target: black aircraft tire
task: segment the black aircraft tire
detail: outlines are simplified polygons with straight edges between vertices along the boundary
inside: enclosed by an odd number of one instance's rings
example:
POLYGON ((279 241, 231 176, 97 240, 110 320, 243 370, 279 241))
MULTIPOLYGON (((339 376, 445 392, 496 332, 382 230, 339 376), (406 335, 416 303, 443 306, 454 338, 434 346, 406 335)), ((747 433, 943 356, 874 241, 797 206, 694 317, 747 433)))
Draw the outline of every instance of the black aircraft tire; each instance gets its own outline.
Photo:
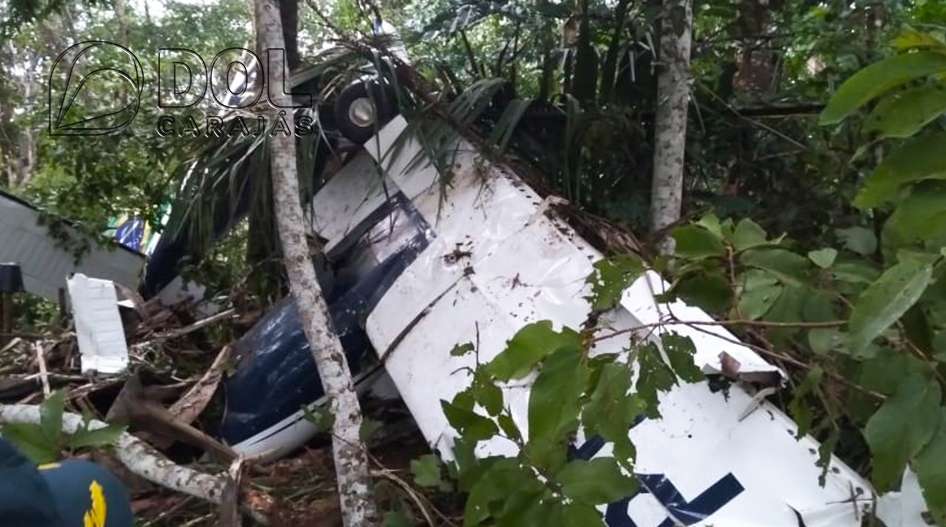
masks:
POLYGON ((358 144, 362 144, 375 135, 376 131, 393 118, 397 113, 394 94, 379 83, 370 81, 364 82, 360 81, 345 88, 336 99, 334 110, 336 125, 341 133, 350 140, 358 144), (374 107, 375 121, 368 123, 358 123, 352 118, 353 104, 365 104, 365 100, 374 107))

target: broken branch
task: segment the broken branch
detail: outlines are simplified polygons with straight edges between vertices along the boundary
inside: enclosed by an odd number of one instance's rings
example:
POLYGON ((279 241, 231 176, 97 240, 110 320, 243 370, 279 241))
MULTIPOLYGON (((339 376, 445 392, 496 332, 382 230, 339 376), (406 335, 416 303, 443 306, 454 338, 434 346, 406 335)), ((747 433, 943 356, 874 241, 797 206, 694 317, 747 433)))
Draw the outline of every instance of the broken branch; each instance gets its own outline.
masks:
MULTIPOLYGON (((114 447, 116 456, 131 472, 160 486, 214 503, 220 503, 223 489, 226 483, 226 478, 203 473, 171 462, 151 446, 132 435, 126 432, 120 435, 114 447)), ((40 406, 14 404, 12 405, 0 405, 0 424, 11 424, 15 423, 38 424, 40 420, 40 406)), ((63 432, 74 433, 83 426, 83 418, 75 413, 63 413, 62 422, 63 432)), ((88 426, 90 430, 105 428, 108 424, 97 420, 90 420, 88 426)))

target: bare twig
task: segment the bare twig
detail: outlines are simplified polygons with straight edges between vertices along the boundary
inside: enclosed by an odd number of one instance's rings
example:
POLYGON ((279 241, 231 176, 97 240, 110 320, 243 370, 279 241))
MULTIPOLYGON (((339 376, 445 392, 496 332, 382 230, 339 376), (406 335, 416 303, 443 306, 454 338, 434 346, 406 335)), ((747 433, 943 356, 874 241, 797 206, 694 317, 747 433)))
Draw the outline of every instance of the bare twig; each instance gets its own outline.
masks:
POLYGON ((44 356, 44 349, 41 342, 35 342, 33 345, 36 355, 39 371, 39 375, 42 385, 44 396, 49 397, 51 393, 49 378, 46 362, 44 356))
POLYGON ((235 308, 230 308, 198 321, 186 327, 172 330, 158 334, 153 337, 148 341, 136 344, 133 348, 137 349, 158 341, 176 338, 186 335, 217 323, 221 321, 233 318, 236 312, 235 308))
MULTIPOLYGON (((848 321, 841 320, 818 322, 780 322, 740 319, 703 321, 685 321, 671 318, 657 322, 636 326, 632 328, 618 330, 594 338, 593 343, 626 334, 635 333, 643 329, 652 328, 657 328, 670 325, 703 326, 743 326, 769 328, 831 328, 843 326, 848 321)), ((714 333, 709 333, 715 336, 720 336, 714 333)))
POLYGON ((420 497, 418 492, 413 489, 411 485, 398 476, 392 471, 388 469, 376 470, 372 472, 372 476, 390 480, 403 490, 414 503, 424 517, 427 524, 431 527, 435 527, 436 525, 425 504, 420 497))

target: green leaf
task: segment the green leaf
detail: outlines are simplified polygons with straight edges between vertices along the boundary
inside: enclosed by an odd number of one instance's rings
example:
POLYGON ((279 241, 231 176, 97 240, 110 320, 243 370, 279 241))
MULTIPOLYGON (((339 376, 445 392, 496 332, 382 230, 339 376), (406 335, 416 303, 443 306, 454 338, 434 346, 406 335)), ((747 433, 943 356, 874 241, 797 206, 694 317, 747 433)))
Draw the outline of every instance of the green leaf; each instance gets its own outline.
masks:
POLYGON ((677 384, 676 376, 660 355, 659 349, 652 342, 638 347, 638 357, 639 373, 636 384, 636 392, 647 406, 646 415, 651 418, 660 418, 659 408, 658 393, 668 391, 677 384))
POLYGON ((898 50, 903 51, 911 49, 935 49, 946 50, 946 44, 941 40, 931 33, 918 31, 911 28, 907 28, 891 42, 892 46, 898 50))
POLYGON ((858 226, 853 226, 845 229, 838 229, 835 231, 844 244, 845 248, 863 256, 869 256, 876 252, 877 246, 877 238, 872 230, 858 226))
POLYGON ((456 357, 463 356, 475 350, 475 348, 473 344, 469 342, 466 343, 458 344, 450 351, 450 355, 456 357))
POLYGON ((851 284, 868 284, 872 283, 879 277, 880 273, 871 263, 861 260, 847 260, 836 262, 831 271, 832 276, 837 280, 851 284))
POLYGON ((506 436, 508 438, 517 442, 522 440, 522 436, 520 431, 512 418, 504 413, 496 417, 500 428, 506 436))
POLYGON ((725 237, 722 228, 719 218, 715 214, 709 213, 700 218, 695 224, 704 228, 721 240, 725 237))
POLYGON ((69 448, 76 449, 84 447, 95 447, 114 446, 121 434, 125 432, 126 427, 122 425, 111 424, 101 428, 93 429, 89 429, 87 424, 86 424, 68 438, 67 445, 69 448))
POLYGON ((905 313, 918 300, 929 284, 932 276, 932 267, 931 263, 914 260, 905 260, 885 271, 858 299, 852 311, 849 322, 849 347, 852 353, 859 353, 878 336, 905 313))
POLYGON ((620 300, 623 293, 634 281, 644 273, 645 267, 642 261, 636 256, 626 255, 600 260, 594 264, 594 270, 588 278, 588 282, 592 285, 592 308, 596 311, 602 311, 610 309, 616 306, 620 300))
POLYGON ((382 427, 383 429, 384 423, 378 420, 364 417, 359 432, 359 436, 362 441, 366 443, 370 442, 382 427))
POLYGON ((697 273, 686 276, 674 287, 672 292, 689 304, 697 306, 709 312, 722 312, 730 305, 732 298, 732 291, 729 281, 722 273, 712 271, 704 273, 697 273))
POLYGON ((532 461, 551 469, 565 459, 567 438, 578 429, 579 400, 586 382, 588 374, 587 367, 580 363, 579 351, 565 348, 556 352, 546 359, 530 392, 528 406, 529 438, 530 444, 537 444, 533 449, 535 456, 540 458, 532 461))
POLYGON ((477 372, 472 389, 472 392, 475 399, 491 416, 496 416, 502 411, 503 405, 503 392, 487 375, 477 372))
POLYGON ((590 505, 610 503, 632 495, 638 490, 638 483, 635 478, 624 475, 616 461, 612 458, 595 458, 589 461, 581 460, 574 460, 565 465, 553 478, 560 484, 565 495, 578 502, 590 505))
POLYGON ((688 337, 673 333, 664 333, 661 337, 663 349, 667 356, 671 367, 678 377, 686 382, 692 383, 702 381, 705 377, 703 373, 693 360, 696 351, 692 340, 688 337))
POLYGON ((22 453, 36 464, 42 464, 54 462, 58 459, 59 453, 58 445, 50 442, 42 428, 38 425, 26 423, 11 423, 3 426, 2 431, 3 438, 10 442, 22 453))
POLYGON ((62 419, 64 411, 65 401, 65 393, 61 390, 57 390, 51 394, 40 406, 40 425, 49 445, 59 445, 63 434, 62 429, 62 419))
POLYGON ((839 345, 843 343, 843 338, 840 332, 835 329, 816 328, 809 331, 808 336, 808 343, 814 353, 818 355, 825 355, 832 351, 839 345))
POLYGON ((740 255, 740 261, 743 265, 767 271, 786 285, 795 285, 800 286, 805 284, 807 272, 810 266, 808 259, 793 252, 783 249, 756 248, 747 251, 740 255))
POLYGON ((878 491, 885 492, 894 488, 899 481, 908 462, 922 450, 933 437, 939 423, 941 390, 938 382, 916 375, 910 375, 902 380, 893 396, 889 397, 867 423, 864 434, 872 453, 873 466, 872 479, 878 491))
POLYGON ((863 362, 857 379, 857 383, 867 389, 889 396, 895 393, 903 379, 912 376, 925 376, 929 370, 927 363, 911 355, 892 349, 884 347, 879 349, 875 356, 863 362))
POLYGON ((812 293, 811 289, 806 287, 792 285, 784 288, 781 294, 763 318, 768 321, 779 322, 799 322, 803 320, 803 310, 806 301, 812 293))
POLYGON ((672 236, 676 242, 675 251, 678 256, 694 259, 700 259, 710 257, 719 257, 725 255, 725 249, 721 240, 711 232, 706 229, 693 225, 684 225, 673 230, 672 236))
POLYGON ((946 147, 946 132, 938 132, 915 139, 899 148, 886 157, 868 178, 854 200, 854 205, 862 209, 874 207, 893 201, 897 198, 900 187, 906 184, 928 179, 946 179, 946 156, 942 155, 946 147))
POLYGON ((414 524, 401 509, 396 511, 387 512, 384 517, 384 527, 414 527, 414 524))
POLYGON ((744 274, 745 282, 742 293, 737 304, 739 313, 744 317, 750 320, 757 320, 766 314, 782 293, 783 287, 774 276, 764 271, 752 269, 744 274))
POLYGON ((870 65, 856 73, 841 85, 819 117, 819 125, 827 125, 837 123, 869 101, 882 94, 913 79, 925 77, 946 70, 946 56, 935 52, 922 51, 914 53, 900 54, 870 65))
POLYGON ((926 503, 935 522, 940 525, 946 525, 946 461, 946 420, 946 409, 940 408, 939 422, 937 432, 915 459, 912 465, 920 483, 926 503))
POLYGON ((805 299, 802 312, 803 320, 810 322, 826 322, 838 320, 835 311, 833 295, 812 289, 809 289, 805 299))
POLYGON ((524 99, 516 98, 509 102, 506 106, 504 111, 491 132, 488 143, 495 145, 500 153, 505 151, 507 145, 520 121, 532 103, 532 99, 524 99))
POLYGON ((469 527, 479 525, 491 516, 491 505, 497 502, 506 501, 514 494, 527 495, 540 495, 544 487, 536 480, 530 469, 522 466, 517 458, 499 458, 492 463, 471 488, 465 507, 463 527, 469 527))
POLYGON ((838 254, 837 250, 830 248, 825 248, 820 250, 810 251, 808 254, 809 259, 820 268, 825 269, 829 268, 834 262, 838 254))
POLYGON ((593 506, 579 503, 571 503, 563 506, 561 513, 561 518, 563 523, 563 527, 607 527, 601 515, 593 506))
POLYGON ((796 422, 798 426, 796 438, 800 438, 809 432, 813 420, 812 405, 807 402, 807 395, 816 393, 823 377, 823 371, 820 367, 816 366, 809 371, 803 380, 794 391, 793 397, 788 406, 792 417, 796 422))
POLYGON ((421 487, 436 488, 443 488, 446 484, 443 480, 441 474, 441 461, 436 455, 428 454, 415 459, 410 462, 410 469, 413 475, 414 482, 421 487))
POLYGON ((307 406, 303 406, 302 409, 304 419, 316 425, 318 433, 326 433, 332 430, 334 423, 334 416, 328 407, 324 406, 317 407, 313 409, 307 406))
POLYGON ((573 330, 565 328, 560 332, 553 331, 551 321, 546 320, 530 324, 519 330, 516 334, 507 344, 507 348, 493 359, 487 366, 488 372, 500 380, 506 381, 520 378, 528 374, 540 360, 560 349, 581 350, 580 336, 573 330))
POLYGON ((881 138, 904 138, 913 136, 925 126, 946 112, 946 86, 939 84, 916 87, 892 94, 882 100, 874 109, 865 121, 865 131, 872 132, 879 132, 881 138))
POLYGON ((646 404, 638 397, 629 394, 633 373, 625 364, 612 362, 604 364, 601 368, 598 381, 582 411, 582 422, 586 434, 599 435, 608 441, 615 443, 615 456, 621 458, 631 458, 635 455, 628 435, 631 427, 635 421, 646 409, 646 404))
POLYGON ((892 254, 899 248, 914 245, 919 242, 931 241, 935 244, 946 232, 946 186, 940 184, 936 185, 919 185, 915 187, 909 196, 900 203, 884 225, 882 234, 885 254, 892 254))
POLYGON ((445 415, 451 426, 457 430, 467 439, 471 441, 478 441, 488 439, 499 433, 495 423, 490 419, 480 415, 469 409, 464 408, 460 405, 441 400, 441 405, 445 415))
POLYGON ((734 246, 737 251, 742 251, 751 248, 768 244, 765 230, 750 219, 742 219, 736 226, 732 240, 734 246))

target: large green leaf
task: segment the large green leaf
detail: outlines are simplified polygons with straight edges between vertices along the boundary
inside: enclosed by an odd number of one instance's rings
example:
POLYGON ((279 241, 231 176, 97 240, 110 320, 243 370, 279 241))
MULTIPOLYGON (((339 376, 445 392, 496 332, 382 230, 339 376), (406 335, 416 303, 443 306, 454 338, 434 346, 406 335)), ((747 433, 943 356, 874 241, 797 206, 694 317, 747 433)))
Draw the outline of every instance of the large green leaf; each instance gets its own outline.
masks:
POLYGON ((646 405, 646 415, 651 418, 660 418, 658 393, 668 391, 677 384, 677 378, 673 371, 664 361, 657 346, 653 343, 648 343, 638 348, 638 361, 639 371, 635 387, 637 394, 646 405))
POLYGON ((900 203, 885 224, 882 234, 885 254, 894 254, 899 248, 928 240, 938 240, 946 231, 946 186, 938 182, 929 182, 938 184, 927 187, 919 184, 904 201, 900 203))
POLYGON ((732 290, 728 279, 720 271, 711 271, 691 274, 680 280, 673 289, 674 293, 689 304, 697 306, 709 312, 719 312, 725 310, 730 304, 732 300, 732 290))
POLYGON ((803 320, 803 311, 806 300, 814 293, 810 288, 803 286, 787 285, 772 306, 767 312, 763 318, 768 321, 779 322, 798 322, 803 320))
POLYGON ((837 123, 869 101, 891 89, 917 78, 925 77, 946 70, 946 55, 928 51, 900 54, 871 65, 859 71, 841 85, 819 117, 819 124, 824 125, 837 123))
POLYGON ((939 424, 941 390, 938 382, 918 375, 910 375, 902 380, 893 396, 889 397, 867 423, 864 434, 872 453, 873 467, 872 478, 879 492, 890 491, 899 482, 907 463, 923 449, 934 435, 939 424))
POLYGON ((745 280, 738 304, 738 310, 741 316, 751 320, 759 319, 766 314, 782 293, 784 287, 779 282, 776 277, 763 270, 752 269, 743 274, 745 280))
POLYGON ((564 457, 567 436, 578 428, 579 399, 587 380, 587 367, 580 364, 580 354, 578 350, 565 348, 557 351, 546 359, 529 395, 528 414, 530 443, 534 441, 543 441, 550 446, 560 445, 564 457))
POLYGON ((906 28, 891 43, 894 48, 899 50, 918 49, 937 49, 941 52, 946 51, 946 44, 938 37, 932 33, 919 31, 912 28, 906 28))
POLYGON ((818 388, 823 377, 823 371, 820 367, 816 366, 809 371, 803 380, 794 391, 792 399, 789 404, 789 410, 798 427, 796 433, 796 438, 800 438, 809 432, 813 418, 813 406, 807 400, 807 396, 814 393, 818 388))
POLYGON ((918 260, 907 259, 888 269, 859 297, 852 311, 849 323, 849 347, 852 353, 860 353, 878 336, 905 313, 920 297, 929 284, 932 276, 932 263, 918 260))
POLYGON ((938 83, 913 88, 892 94, 881 101, 874 109, 865 121, 865 130, 879 132, 881 137, 905 138, 913 136, 927 124, 946 112, 946 85, 938 83))
POLYGON ((59 455, 59 450, 57 445, 49 441, 41 427, 35 424, 23 423, 13 423, 2 426, 2 436, 37 465, 56 461, 59 455))
POLYGON ((940 525, 946 525, 946 409, 940 407, 940 417, 937 431, 931 440, 915 459, 912 465, 923 491, 926 503, 936 523, 940 525))
POLYGON ((593 505, 609 503, 616 501, 634 494, 638 488, 638 483, 635 478, 624 475, 616 461, 612 458, 596 458, 588 461, 582 460, 572 460, 556 474, 554 479, 560 484, 565 495, 578 502, 593 505))
POLYGON ((498 433, 498 429, 492 420, 480 415, 469 409, 465 408, 461 405, 441 400, 441 405, 445 415, 450 425, 463 434, 464 437, 472 441, 476 441, 488 439, 498 433))
POLYGON ((65 393, 61 390, 57 390, 50 395, 40 406, 40 425, 47 440, 52 445, 58 445, 63 434, 62 429, 62 424, 65 402, 65 393))
POLYGON ((825 248, 818 250, 810 251, 808 254, 809 259, 819 267, 823 269, 829 268, 834 262, 838 253, 836 249, 830 248, 825 248))
POLYGON ((87 424, 71 435, 68 440, 68 446, 73 449, 85 447, 96 447, 111 446, 115 444, 120 436, 125 431, 126 427, 121 425, 111 424, 107 426, 95 429, 89 429, 87 424))
POLYGON ((592 505, 577 503, 571 503, 562 507, 561 516, 563 527, 606 527, 604 520, 599 512, 592 505))
POLYGON ((896 199, 901 186, 923 180, 932 179, 946 179, 946 155, 942 155, 946 148, 946 132, 939 132, 918 138, 891 153, 871 174, 853 202, 858 207, 864 209, 878 206, 896 199))
POLYGON ((676 243, 675 250, 678 255, 683 257, 696 259, 717 256, 722 256, 725 252, 723 244, 720 238, 708 230, 694 225, 687 225, 674 229, 672 235, 676 243))
POLYGON ((496 416, 502 411, 504 398, 502 391, 492 380, 489 376, 483 373, 483 370, 478 370, 471 389, 475 400, 492 416, 496 416))
POLYGON ((530 469, 520 464, 519 458, 500 458, 493 463, 482 474, 472 487, 465 506, 464 520, 463 527, 469 527, 478 525, 491 516, 491 503, 509 500, 514 493, 539 496, 543 490, 541 485, 535 478, 530 469))
POLYGON ((694 362, 694 356, 696 352, 694 344, 690 338, 674 333, 666 333, 661 336, 662 347, 666 354, 672 369, 677 376, 684 381, 689 383, 698 382, 704 379, 704 375, 702 371, 694 362))
POLYGON ((522 377, 529 373, 537 363, 549 355, 560 349, 566 348, 576 350, 581 348, 580 336, 576 332, 566 327, 560 332, 553 331, 551 321, 546 320, 530 324, 519 330, 513 338, 507 343, 507 348, 493 359, 487 366, 489 372, 498 379, 505 381, 522 377))
POLYGON ((413 475, 415 483, 421 487, 436 488, 444 489, 447 485, 442 479, 440 458, 432 454, 426 454, 410 462, 410 469, 413 475))
POLYGON ((644 264, 637 256, 623 255, 600 260, 594 264, 594 270, 588 278, 588 282, 592 284, 592 308, 597 311, 602 311, 615 307, 620 300, 623 293, 645 270, 644 264))
POLYGON ((740 257, 740 261, 743 265, 766 271, 777 278, 782 284, 801 286, 806 283, 806 276, 811 264, 808 259, 796 253, 784 249, 772 248, 757 248, 746 251, 740 257))
POLYGON ((844 244, 844 247, 851 251, 864 256, 872 255, 877 250, 877 238, 873 231, 867 228, 860 226, 854 226, 842 229, 838 229, 835 231, 837 235, 844 244))
POLYGON ((628 436, 629 430, 636 419, 645 409, 642 400, 628 395, 633 373, 625 364, 613 362, 602 365, 599 381, 582 411, 582 421, 586 434, 598 434, 606 440, 615 443, 615 455, 621 458, 629 458, 634 456, 633 446, 628 436))
POLYGON ((749 219, 742 219, 736 226, 732 238, 732 243, 737 251, 742 251, 751 248, 767 244, 765 230, 756 223, 749 219))

